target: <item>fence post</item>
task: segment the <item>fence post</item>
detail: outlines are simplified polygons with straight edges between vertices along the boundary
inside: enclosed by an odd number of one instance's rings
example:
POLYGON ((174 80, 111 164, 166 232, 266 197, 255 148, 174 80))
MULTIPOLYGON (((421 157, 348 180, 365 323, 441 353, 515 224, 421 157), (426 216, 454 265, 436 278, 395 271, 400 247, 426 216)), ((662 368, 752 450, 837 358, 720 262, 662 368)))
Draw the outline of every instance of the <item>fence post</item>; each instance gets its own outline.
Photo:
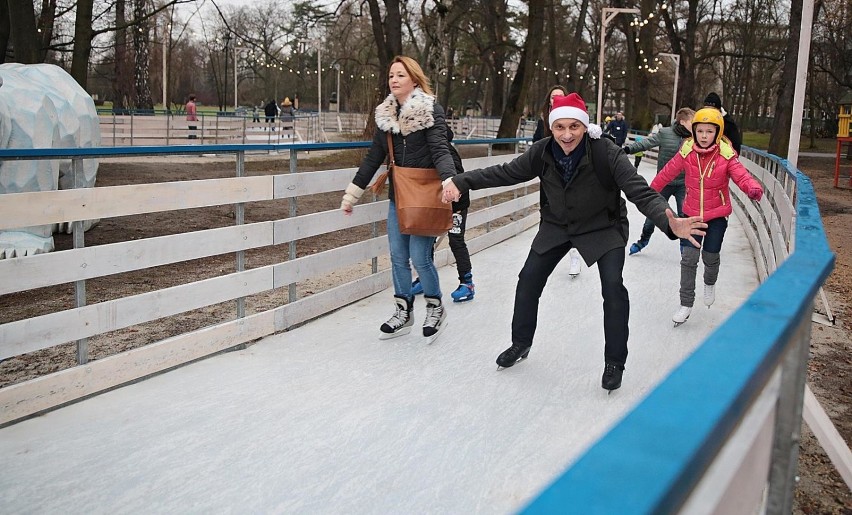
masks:
POLYGON ((131 128, 130 135, 130 146, 134 146, 134 132, 135 134, 134 125, 134 111, 130 109, 130 124, 131 128))
MULTIPOLYGON (((292 174, 296 173, 297 169, 297 151, 290 147, 290 162, 289 173, 292 174)), ((291 304, 297 300, 297 283, 292 283, 288 285, 289 301, 291 304)), ((289 197, 289 217, 292 218, 296 217, 297 213, 297 201, 295 197, 289 197)), ((291 261, 296 259, 296 244, 295 240, 291 240, 288 244, 289 251, 288 258, 291 261)))
MULTIPOLYGON (((245 151, 239 151, 236 155, 236 178, 245 177, 245 151)), ((241 202, 236 204, 235 209, 235 224, 239 226, 245 224, 245 204, 241 202)), ((245 250, 240 250, 236 252, 236 273, 245 271, 245 250)), ((236 301, 236 312, 237 318, 245 318, 245 297, 239 297, 236 301)))
MULTIPOLYGON (((774 434, 766 509, 768 515, 785 515, 792 512, 792 499, 794 490, 801 435, 801 428, 808 355, 810 346, 811 326, 811 317, 803 317, 797 329, 791 337, 792 341, 782 359, 782 376, 776 410, 774 434)), ((813 300, 808 313, 813 311, 813 300)))
MULTIPOLYGON (((85 247, 84 236, 84 220, 77 220, 72 222, 73 238, 73 247, 77 249, 85 247)), ((72 168, 74 180, 74 189, 82 188, 84 179, 83 174, 82 158, 77 157, 72 159, 72 168)), ((75 281, 75 308, 86 306, 86 279, 75 281)), ((77 347, 77 364, 82 365, 88 362, 88 338, 83 338, 76 341, 77 347)))

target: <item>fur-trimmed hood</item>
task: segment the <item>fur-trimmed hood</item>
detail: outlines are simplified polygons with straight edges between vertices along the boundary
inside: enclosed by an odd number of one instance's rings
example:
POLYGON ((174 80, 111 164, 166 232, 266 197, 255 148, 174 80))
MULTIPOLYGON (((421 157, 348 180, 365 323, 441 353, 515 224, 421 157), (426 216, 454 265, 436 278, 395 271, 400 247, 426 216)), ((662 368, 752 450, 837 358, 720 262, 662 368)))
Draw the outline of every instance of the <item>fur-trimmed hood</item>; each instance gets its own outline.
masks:
POLYGON ((375 120, 378 128, 383 131, 406 136, 419 130, 426 129, 434 125, 434 118, 433 114, 435 98, 425 93, 421 88, 417 87, 413 91, 408 100, 402 106, 397 116, 398 102, 392 93, 380 104, 375 108, 375 120))

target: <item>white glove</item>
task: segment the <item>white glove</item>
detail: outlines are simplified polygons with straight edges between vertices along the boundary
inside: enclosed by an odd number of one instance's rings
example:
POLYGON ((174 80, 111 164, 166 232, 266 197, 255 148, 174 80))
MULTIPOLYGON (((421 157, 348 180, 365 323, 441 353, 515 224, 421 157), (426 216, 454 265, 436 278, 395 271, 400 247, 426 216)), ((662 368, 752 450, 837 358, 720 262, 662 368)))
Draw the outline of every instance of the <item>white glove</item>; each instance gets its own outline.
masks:
POLYGON ((345 190, 341 203, 341 209, 347 214, 352 214, 353 206, 358 203, 365 189, 359 187, 353 183, 350 183, 345 190))

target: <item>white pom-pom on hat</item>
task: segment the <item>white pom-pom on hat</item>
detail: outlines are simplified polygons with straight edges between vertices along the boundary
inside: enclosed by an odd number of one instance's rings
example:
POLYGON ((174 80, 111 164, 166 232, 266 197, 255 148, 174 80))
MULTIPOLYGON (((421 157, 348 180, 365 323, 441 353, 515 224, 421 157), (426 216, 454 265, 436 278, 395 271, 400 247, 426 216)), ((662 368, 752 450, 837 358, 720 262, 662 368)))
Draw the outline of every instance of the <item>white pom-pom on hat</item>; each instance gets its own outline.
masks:
POLYGON ((588 126, 587 131, 588 135, 593 139, 598 139, 601 137, 603 132, 601 127, 599 125, 590 123, 588 126))

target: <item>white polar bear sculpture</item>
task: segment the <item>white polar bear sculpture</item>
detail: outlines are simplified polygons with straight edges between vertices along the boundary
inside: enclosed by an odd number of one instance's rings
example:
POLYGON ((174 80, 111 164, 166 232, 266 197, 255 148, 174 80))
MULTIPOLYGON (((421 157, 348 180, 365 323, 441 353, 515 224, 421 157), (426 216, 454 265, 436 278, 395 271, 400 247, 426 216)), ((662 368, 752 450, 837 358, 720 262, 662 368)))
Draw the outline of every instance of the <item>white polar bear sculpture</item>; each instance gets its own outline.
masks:
MULTIPOLYGON (((47 64, 24 65, 16 63, 0 64, 0 148, 71 148, 100 146, 100 133, 98 115, 92 98, 68 73, 58 66, 47 64)), ((71 159, 61 160, 16 160, 0 161, 0 194, 74 188, 74 180, 71 159)), ((26 227, 8 231, 0 231, 0 259, 19 257, 52 251, 54 247, 52 234, 58 230, 71 231, 71 223, 26 227)), ((94 187, 98 165, 97 159, 85 159, 83 163, 83 187, 94 187)), ((98 221, 88 221, 83 225, 86 230, 98 221)))

